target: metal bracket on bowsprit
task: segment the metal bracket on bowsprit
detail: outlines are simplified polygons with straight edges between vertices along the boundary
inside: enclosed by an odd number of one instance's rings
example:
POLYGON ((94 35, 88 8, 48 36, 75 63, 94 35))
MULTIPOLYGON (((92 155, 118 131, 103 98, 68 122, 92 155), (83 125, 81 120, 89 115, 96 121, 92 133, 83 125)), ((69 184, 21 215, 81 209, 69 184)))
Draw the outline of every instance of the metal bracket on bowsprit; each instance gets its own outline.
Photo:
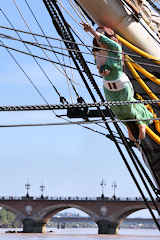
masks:
POLYGON ((71 107, 73 108, 68 108, 67 111, 67 117, 72 118, 79 118, 88 119, 87 114, 88 116, 88 108, 86 107, 71 107))
POLYGON ((102 116, 102 112, 104 116, 107 117, 109 116, 109 114, 106 109, 101 109, 100 111, 96 109, 90 109, 87 107, 72 107, 67 109, 67 117, 72 118, 81 118, 85 119, 92 118, 100 118, 102 116))

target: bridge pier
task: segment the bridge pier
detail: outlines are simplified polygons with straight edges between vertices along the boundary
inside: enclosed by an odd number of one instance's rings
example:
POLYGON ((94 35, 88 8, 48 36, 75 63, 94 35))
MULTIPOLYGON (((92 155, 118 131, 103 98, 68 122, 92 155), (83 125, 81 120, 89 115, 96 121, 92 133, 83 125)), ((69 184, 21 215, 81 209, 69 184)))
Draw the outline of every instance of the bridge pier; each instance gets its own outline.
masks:
POLYGON ((99 220, 96 222, 98 226, 98 234, 117 234, 119 229, 118 226, 120 224, 112 222, 111 222, 107 220, 99 220))
POLYGON ((46 223, 45 223, 41 221, 37 221, 33 219, 29 218, 25 218, 23 221, 23 232, 26 233, 42 233, 46 232, 46 223))

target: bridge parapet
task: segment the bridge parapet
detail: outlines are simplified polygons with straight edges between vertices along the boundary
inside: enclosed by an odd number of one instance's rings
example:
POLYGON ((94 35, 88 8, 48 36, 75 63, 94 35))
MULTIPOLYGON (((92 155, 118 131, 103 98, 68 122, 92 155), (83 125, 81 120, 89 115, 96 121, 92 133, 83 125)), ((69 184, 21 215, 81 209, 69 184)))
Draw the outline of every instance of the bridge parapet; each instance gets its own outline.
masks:
MULTIPOLYGON (((57 196, 50 196, 40 197, 32 196, 28 197, 24 196, 0 196, 0 201, 3 200, 52 200, 63 200, 68 201, 72 200, 89 201, 95 201, 99 200, 104 201, 143 201, 143 199, 139 197, 118 197, 114 198, 106 197, 77 197, 79 196, 73 197, 57 196)), ((145 198, 149 201, 151 200, 148 198, 149 199, 145 198)))

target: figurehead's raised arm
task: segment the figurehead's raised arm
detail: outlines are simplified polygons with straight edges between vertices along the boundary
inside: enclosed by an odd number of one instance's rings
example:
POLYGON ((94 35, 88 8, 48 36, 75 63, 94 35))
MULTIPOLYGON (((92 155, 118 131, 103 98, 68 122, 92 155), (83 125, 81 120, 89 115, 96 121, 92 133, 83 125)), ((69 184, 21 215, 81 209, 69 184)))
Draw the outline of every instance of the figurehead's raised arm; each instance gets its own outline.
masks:
POLYGON ((101 32, 100 34, 99 32, 94 30, 94 28, 92 28, 89 24, 85 23, 80 23, 83 25, 84 31, 89 32, 95 37, 98 42, 101 36, 101 32))
POLYGON ((89 24, 85 23, 80 23, 82 24, 84 29, 86 32, 90 32, 95 38, 98 43, 99 43, 100 47, 105 47, 109 48, 113 50, 119 51, 121 52, 122 50, 120 44, 118 43, 118 39, 117 39, 115 34, 113 30, 110 28, 103 26, 100 27, 100 25, 95 31, 89 24))

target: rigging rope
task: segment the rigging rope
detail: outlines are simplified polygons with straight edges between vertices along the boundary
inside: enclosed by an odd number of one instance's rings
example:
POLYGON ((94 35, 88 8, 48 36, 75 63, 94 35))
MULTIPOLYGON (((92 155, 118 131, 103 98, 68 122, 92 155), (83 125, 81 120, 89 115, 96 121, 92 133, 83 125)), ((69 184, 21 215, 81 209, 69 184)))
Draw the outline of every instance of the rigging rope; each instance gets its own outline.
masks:
MULTIPOLYGON (((93 130, 86 127, 83 126, 83 127, 88 129, 91 130, 93 130)), ((67 120, 66 120, 66 121, 70 122, 67 120)), ((81 126, 80 123, 79 125, 81 126)), ((13 27, 12 26, 12 28, 13 28, 13 27)), ((3 45, 4 45, 4 44, 3 43, 3 45)), ((49 105, 49 104, 48 103, 48 105, 49 105)))
MULTIPOLYGON (((45 33, 42 27, 36 17, 33 11, 27 1, 28 0, 25 0, 25 2, 28 8, 36 22, 38 26, 46 40, 50 48, 53 50, 53 46, 50 43, 49 39, 47 38, 45 33)), ((54 65, 59 72, 67 78, 67 80, 69 80, 75 93, 78 98, 79 96, 74 86, 73 87, 73 83, 72 81, 67 74, 63 65, 61 65, 62 67, 62 71, 56 66, 58 65, 54 65)), ((58 57, 55 52, 54 50, 53 52, 56 57, 56 58, 59 62, 60 64, 60 61, 58 57)), ((51 60, 48 55, 47 55, 45 51, 44 52, 44 53, 47 57, 50 61, 51 60)), ((37 40, 34 35, 32 35, 34 39, 35 39, 38 44, 39 44, 37 40)), ((31 29, 28 28, 30 31, 31 33, 31 29)))
POLYGON ((145 18, 141 16, 141 12, 140 14, 137 14, 137 10, 136 12, 133 8, 131 10, 128 6, 128 0, 119 0, 123 3, 122 4, 126 6, 128 10, 132 13, 134 13, 132 12, 136 13, 131 15, 135 18, 135 20, 139 22, 142 26, 149 34, 159 45, 160 43, 160 41, 157 35, 156 36, 156 37, 153 35, 156 34, 152 26, 148 25, 148 22, 146 16, 145 18), (150 32, 148 29, 143 23, 144 22, 140 21, 140 16, 142 17, 145 23, 146 24, 147 24, 154 33, 154 34, 150 32))
MULTIPOLYGON (((72 41, 63 39, 63 40, 58 38, 54 38, 50 36, 46 36, 39 34, 31 32, 26 32, 22 30, 10 28, 2 26, 0 26, 0 28, 1 28, 17 32, 22 33, 29 34, 44 38, 45 37, 52 40, 63 41, 61 42, 75 43, 72 41)), ((44 44, 27 41, 18 39, 8 35, 0 33, 1 37, 6 37, 6 38, 15 40, 23 42, 29 44, 34 45, 38 47, 45 46, 49 47, 49 46, 44 44)), ((52 48, 56 48, 66 50, 71 50, 77 52, 79 52, 90 55, 92 54, 90 50, 90 52, 84 52, 79 50, 79 51, 75 49, 61 48, 56 46, 52 46, 52 48)), ((136 61, 134 60, 135 63, 143 64, 143 65, 156 67, 159 68, 159 66, 155 64, 151 64, 144 62, 140 61, 142 62, 136 61)), ((123 52, 123 54, 127 54, 129 56, 135 57, 137 58, 141 58, 142 60, 142 57, 131 53, 125 52, 123 52)), ((77 45, 82 46, 93 48, 92 47, 91 45, 87 45, 83 43, 77 43, 77 45)), ((45 50, 52 51, 52 50, 45 48, 43 49, 45 50)), ((58 52, 56 52, 53 50, 56 53, 64 55, 62 53, 58 52)), ((115 52, 117 51, 110 50, 108 51, 115 52)), ((67 54, 66 56, 70 58, 69 54, 68 56, 67 54)), ((103 48, 98 48, 97 46, 97 49, 101 49, 103 48)), ((96 63, 92 63, 90 64, 94 64, 96 63)), ((49 61, 52 62, 52 60, 49 61)))
POLYGON ((160 5, 160 1, 158 0, 153 0, 155 1, 149 0, 146 1, 159 13, 160 13, 160 8, 157 7, 160 5), (159 1, 159 4, 155 4, 156 1, 158 3, 159 1))
MULTIPOLYGON (((62 66, 76 70, 78 69, 72 66, 60 63, 53 60, 50 60, 46 58, 33 54, 31 54, 27 52, 20 50, 17 49, 4 44, 1 45, 1 47, 7 48, 14 51, 21 53, 37 58, 62 66)), ((22 40, 16 39, 18 38, 13 38, 9 36, 2 34, 0 34, 0 38, 2 36, 13 40, 20 41, 20 42, 32 45, 36 47, 43 48, 45 50, 60 54, 69 58, 71 58, 70 56, 47 48, 41 47, 41 45, 40 43, 38 44, 34 42, 30 42, 22 40)), ((134 61, 134 63, 139 64, 137 63, 147 66, 160 68, 160 66, 158 65, 142 62, 138 61, 134 61)), ((74 52, 87 54, 91 55, 91 53, 82 52, 82 51, 74 49, 71 49, 56 47, 53 48, 57 48, 65 50, 69 50, 74 52)), ((94 76, 101 78, 101 76, 96 74, 91 74, 94 76)), ((133 60, 129 60, 129 58, 125 60, 127 61, 125 62, 133 62, 133 60)), ((88 63, 94 65, 96 64, 91 62, 86 61, 86 63, 88 63)), ((117 59, 118 58, 112 57, 109 58, 117 59)), ((152 80, 156 79, 153 76, 152 80)), ((86 71, 82 70, 80 71, 84 72, 86 71)), ((157 82, 155 83, 158 83, 158 81, 156 80, 157 82)), ((137 67, 138 69, 138 64, 137 67)))
MULTIPOLYGON (((9 50, 7 47, 6 49, 8 53, 14 61, 16 64, 24 74, 31 84, 36 91, 39 95, 44 101, 48 106, 49 104, 47 100, 40 91, 34 83, 30 77, 24 70, 14 56, 9 50)), ((0 40, 0 41, 2 44, 3 47, 4 43, 0 40)))
MULTIPOLYGON (((55 91, 58 95, 60 98, 61 96, 61 95, 55 86, 46 72, 39 62, 36 60, 37 59, 33 57, 36 63, 40 69, 51 85, 55 91)), ((16 0, 12 0, 22 20, 29 31, 30 32, 31 32, 30 28, 25 19, 22 13, 18 7, 17 2, 16 4, 16 0)), ((29 53, 32 54, 31 50, 28 47, 24 42, 24 45, 29 53)), ((50 59, 44 50, 42 48, 42 50, 44 54, 47 58, 49 61, 50 59)), ((37 44, 38 44, 38 42, 35 36, 33 36, 33 37, 37 44)), ((22 40, 21 36, 17 33, 19 38, 22 40)), ((13 27, 13 23, 11 26, 13 27)), ((7 19, 9 20, 8 17, 7 19)), ((9 22, 11 23, 10 20, 9 22)))
POLYGON ((134 101, 113 101, 101 102, 89 103, 81 102, 83 103, 69 104, 70 103, 62 104, 39 105, 35 105, 17 106, 0 106, 0 111, 30 111, 39 110, 37 111, 44 110, 61 110, 71 108, 93 108, 100 107, 124 105, 133 104, 154 104, 160 103, 160 100, 136 100, 134 101))

